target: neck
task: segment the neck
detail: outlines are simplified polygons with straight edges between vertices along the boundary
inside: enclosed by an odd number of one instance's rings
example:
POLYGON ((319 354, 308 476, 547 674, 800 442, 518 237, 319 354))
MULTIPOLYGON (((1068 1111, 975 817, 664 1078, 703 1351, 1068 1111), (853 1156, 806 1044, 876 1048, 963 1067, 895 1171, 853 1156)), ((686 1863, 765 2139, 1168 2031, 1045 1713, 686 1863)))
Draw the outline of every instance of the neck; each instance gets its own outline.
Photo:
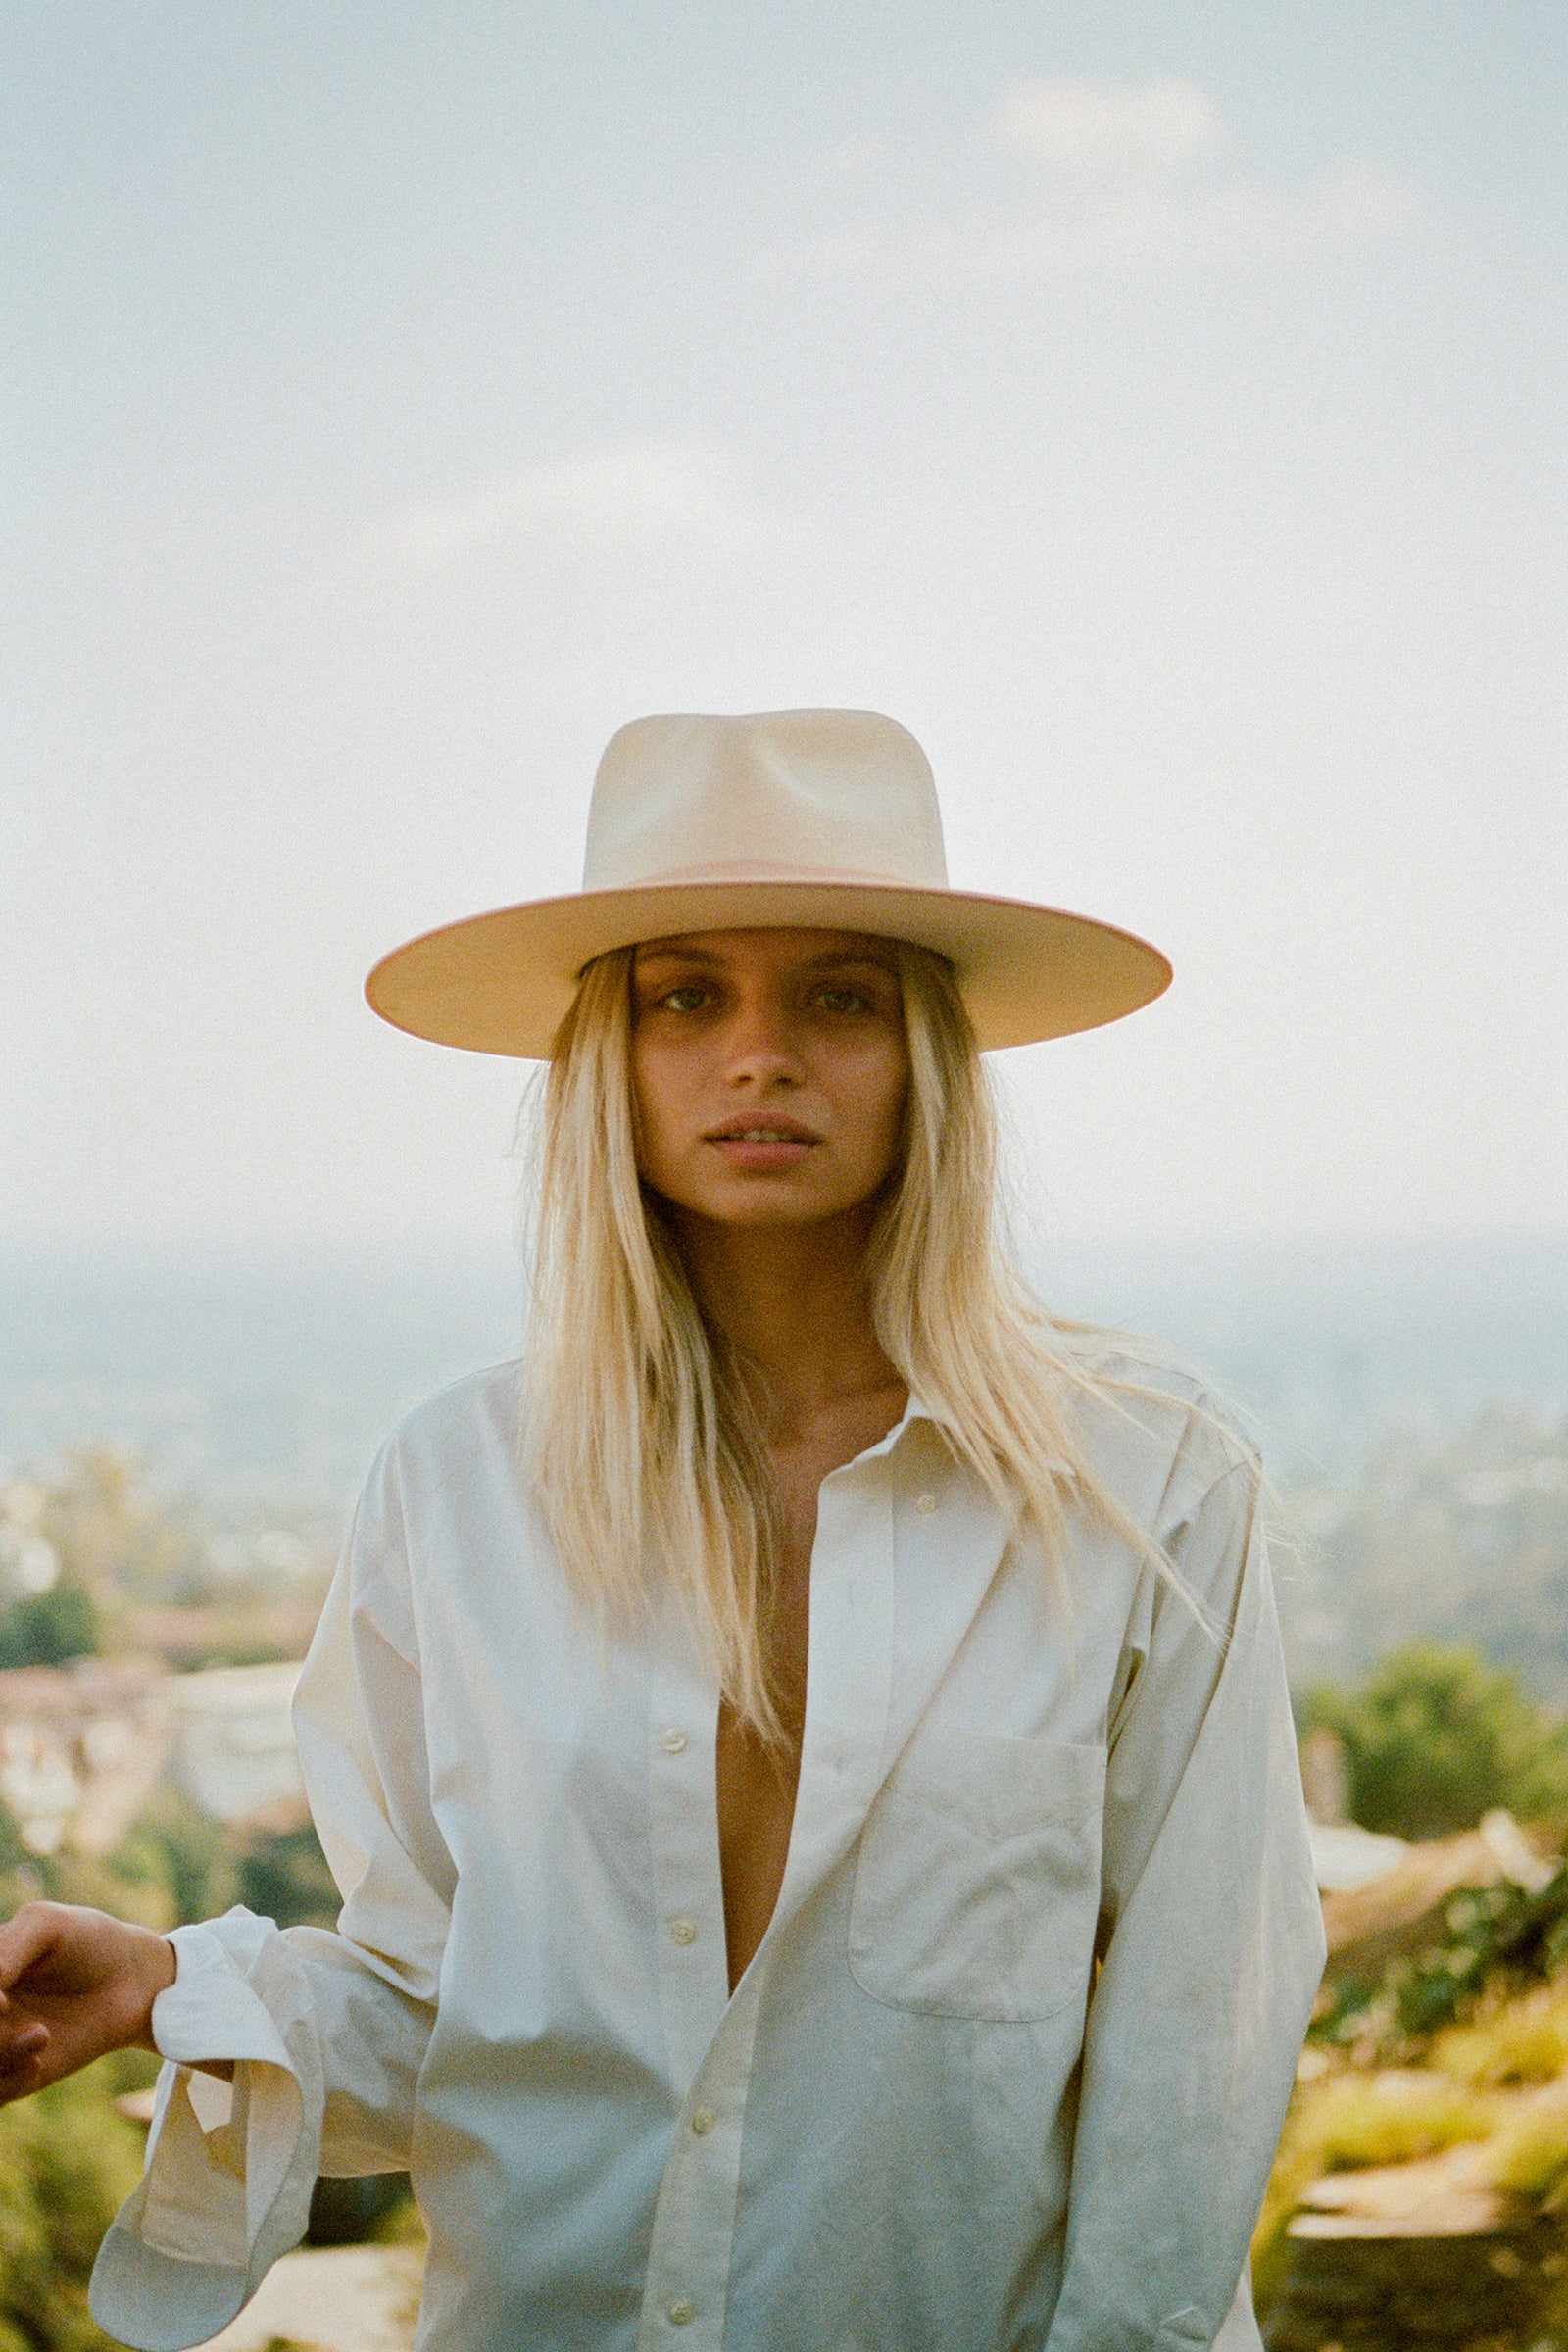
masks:
POLYGON ((664 1212, 704 1317, 759 1374, 760 1403, 775 1440, 845 1399, 902 1388, 901 1378, 876 1342, 865 1255, 874 1212, 859 1209, 819 1223, 758 1228, 716 1224, 670 1206, 664 1212))

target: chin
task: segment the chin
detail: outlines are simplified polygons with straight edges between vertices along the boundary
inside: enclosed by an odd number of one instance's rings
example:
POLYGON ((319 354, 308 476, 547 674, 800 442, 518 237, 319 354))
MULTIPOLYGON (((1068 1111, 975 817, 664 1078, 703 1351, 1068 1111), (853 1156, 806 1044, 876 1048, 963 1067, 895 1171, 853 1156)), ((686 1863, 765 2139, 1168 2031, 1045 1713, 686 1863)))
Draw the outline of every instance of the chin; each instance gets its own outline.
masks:
POLYGON ((730 1201, 706 1212, 714 1222, 752 1229, 803 1227, 827 1224, 864 1211, 868 1203, 863 1200, 836 1200, 832 1201, 776 1199, 730 1201))
POLYGON ((729 1199, 708 1205, 697 1211, 715 1223, 754 1228, 812 1224, 838 1213, 833 1207, 784 1199, 729 1199))

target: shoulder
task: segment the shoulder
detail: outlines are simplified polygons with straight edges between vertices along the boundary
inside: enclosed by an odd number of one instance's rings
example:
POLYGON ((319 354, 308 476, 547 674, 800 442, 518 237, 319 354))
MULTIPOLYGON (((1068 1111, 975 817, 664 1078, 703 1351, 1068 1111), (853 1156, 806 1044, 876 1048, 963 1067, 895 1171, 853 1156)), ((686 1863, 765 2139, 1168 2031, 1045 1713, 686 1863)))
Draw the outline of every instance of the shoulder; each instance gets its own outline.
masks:
POLYGON ((1261 1476, 1257 1447, 1237 1409, 1174 1349, 1126 1332, 1080 1325, 1054 1326, 1054 1351, 1067 1378, 1080 1436, 1092 1471, 1162 1546, 1204 1505, 1250 1513, 1261 1476))
POLYGON ((433 1494, 453 1494, 500 1482, 511 1488, 515 1480, 520 1429, 521 1366, 511 1360, 473 1373, 427 1396, 404 1414, 382 1446, 368 1475, 358 1513, 360 1522, 399 1518, 433 1494))
POLYGON ((522 1367, 515 1358, 473 1372, 430 1395, 409 1410, 395 1426, 384 1450, 402 1460, 413 1461, 431 1456, 441 1458, 502 1436, 510 1448, 514 1443, 519 1423, 522 1367))
POLYGON ((1077 1353, 1077 1417, 1089 1472, 1138 1532, 1145 1547, 1123 1552, 1133 1579, 1124 1643, 1133 1651, 1149 1650, 1162 1622, 1172 1624, 1179 1644, 1196 1640, 1207 1655, 1249 1623, 1258 1627, 1268 1612, 1268 1517, 1258 1453, 1236 1409, 1171 1350, 1121 1334, 1094 1333, 1077 1353))
POLYGON ((340 1568, 340 1582, 352 1607, 382 1619, 411 1655, 416 1645, 413 1628, 437 1568, 436 1584, 457 1582, 459 1565, 469 1575, 476 1560, 528 1556, 533 1548, 528 1530, 519 1524, 519 1366, 506 1362, 466 1377, 418 1402, 398 1421, 370 1466, 352 1519, 340 1568))

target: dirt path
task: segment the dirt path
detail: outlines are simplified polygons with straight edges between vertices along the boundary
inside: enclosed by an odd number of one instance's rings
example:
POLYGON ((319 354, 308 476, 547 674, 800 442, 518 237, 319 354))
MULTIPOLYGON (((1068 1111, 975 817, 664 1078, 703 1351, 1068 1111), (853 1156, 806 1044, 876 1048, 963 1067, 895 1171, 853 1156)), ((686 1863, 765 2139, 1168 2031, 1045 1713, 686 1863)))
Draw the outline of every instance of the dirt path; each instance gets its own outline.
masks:
POLYGON ((415 2246, 369 2246, 296 2251, 276 2263, 244 2312, 211 2343, 210 2352, 264 2352, 281 2342, 308 2352, 410 2352, 414 2338, 423 2250, 415 2246))

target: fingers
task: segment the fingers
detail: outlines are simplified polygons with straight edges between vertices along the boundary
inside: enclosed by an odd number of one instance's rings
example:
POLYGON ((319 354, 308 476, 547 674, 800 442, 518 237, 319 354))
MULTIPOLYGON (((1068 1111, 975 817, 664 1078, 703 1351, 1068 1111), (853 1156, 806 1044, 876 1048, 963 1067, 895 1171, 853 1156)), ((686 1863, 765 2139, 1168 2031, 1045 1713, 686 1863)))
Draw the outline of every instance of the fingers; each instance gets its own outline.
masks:
POLYGON ((47 2052, 50 2037, 46 2029, 39 2024, 26 2029, 0 2061, 0 2105, 28 2096, 42 2085, 48 2078, 47 2052))
POLYGON ((13 2025, 7 2021, 0 2021, 0 2073, 47 2049, 52 2039, 49 2028, 43 2021, 35 2018, 13 2025))

